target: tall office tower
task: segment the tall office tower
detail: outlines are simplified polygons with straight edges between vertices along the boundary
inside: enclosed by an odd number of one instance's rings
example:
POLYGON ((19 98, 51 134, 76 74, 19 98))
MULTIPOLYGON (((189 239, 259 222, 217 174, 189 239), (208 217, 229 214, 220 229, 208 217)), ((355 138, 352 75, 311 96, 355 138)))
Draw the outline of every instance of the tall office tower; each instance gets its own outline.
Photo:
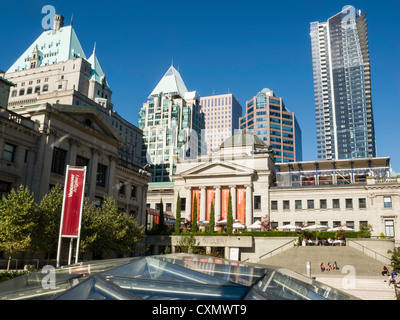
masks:
POLYGON ((371 92, 371 77, 366 14, 361 15, 361 11, 356 12, 355 8, 351 6, 345 6, 342 11, 332 17, 326 22, 311 22, 311 36, 316 117, 317 137, 318 159, 343 159, 376 157, 376 147, 371 92))
MULTIPOLYGON (((7 108, 13 111, 27 105, 44 103, 48 103, 60 105, 89 106, 97 108, 125 141, 124 145, 119 151, 119 158, 139 166, 142 146, 142 132, 134 125, 127 121, 117 113, 111 100, 112 92, 98 58, 95 47, 90 57, 87 58, 74 29, 72 25, 64 25, 64 19, 62 15, 56 14, 54 20, 53 28, 42 32, 37 38, 13 64, 5 74, 0 73, 6 79, 16 84, 11 90, 7 108)), ((91 119, 87 119, 88 125, 91 119)))
POLYGON ((302 161, 302 137, 301 130, 294 113, 288 110, 285 106, 282 98, 276 97, 270 89, 265 88, 250 100, 246 102, 246 114, 239 119, 239 125, 241 130, 251 131, 267 144, 270 145, 275 153, 275 162, 287 162, 302 161))
POLYGON ((201 132, 204 128, 204 115, 201 110, 200 101, 200 97, 196 91, 188 92, 179 72, 172 65, 150 95, 147 102, 143 104, 143 106, 139 114, 139 128, 143 130, 143 137, 142 164, 148 164, 152 165, 153 173, 153 182, 167 182, 171 181, 176 168, 176 159, 196 159, 201 152, 201 132))
POLYGON ((203 134, 207 147, 207 154, 209 154, 220 146, 222 142, 234 134, 234 131, 238 129, 238 125, 239 119, 242 115, 242 107, 237 99, 231 94, 225 94, 221 95, 217 95, 202 97, 200 100, 203 112, 205 116, 205 131, 203 134))

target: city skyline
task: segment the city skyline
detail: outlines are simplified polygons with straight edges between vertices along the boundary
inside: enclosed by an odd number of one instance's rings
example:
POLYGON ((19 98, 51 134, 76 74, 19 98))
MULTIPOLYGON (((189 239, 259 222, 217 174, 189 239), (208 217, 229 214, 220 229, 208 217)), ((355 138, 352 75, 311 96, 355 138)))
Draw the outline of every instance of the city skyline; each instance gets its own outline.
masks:
MULTIPOLYGON (((69 24, 70 18, 74 14, 74 26, 88 56, 96 42, 96 52, 112 89, 115 110, 133 124, 138 125, 138 113, 144 102, 171 63, 178 69, 189 86, 188 91, 197 91, 202 96, 232 92, 242 105, 265 86, 271 88, 279 96, 285 97, 285 104, 298 118, 303 136, 303 161, 317 160, 316 132, 311 49, 309 25, 313 21, 324 21, 340 11, 344 5, 351 5, 367 13, 371 60, 374 112, 378 157, 390 156, 393 170, 400 172, 400 151, 395 149, 399 131, 388 129, 388 115, 393 119, 399 116, 400 82, 396 73, 399 68, 399 62, 395 60, 399 46, 394 15, 399 4, 393 1, 376 4, 371 1, 353 1, 349 3, 313 3, 309 0, 298 3, 289 0, 290 6, 258 1, 245 4, 241 1, 210 3, 212 2, 152 1, 144 3, 134 2, 109 5, 104 3, 93 8, 91 1, 83 3, 53 1, 52 5, 65 17, 65 24, 69 24), (143 12, 151 13, 151 19, 143 12), (390 29, 390 33, 382 32, 390 29)), ((15 13, 16 3, 4 4, 4 26, 12 26, 2 37, 3 42, 14 49, 0 52, 0 68, 6 71, 25 49, 26 43, 30 43, 41 33, 42 7, 48 3, 41 1, 30 2, 18 1, 25 9, 15 13)))

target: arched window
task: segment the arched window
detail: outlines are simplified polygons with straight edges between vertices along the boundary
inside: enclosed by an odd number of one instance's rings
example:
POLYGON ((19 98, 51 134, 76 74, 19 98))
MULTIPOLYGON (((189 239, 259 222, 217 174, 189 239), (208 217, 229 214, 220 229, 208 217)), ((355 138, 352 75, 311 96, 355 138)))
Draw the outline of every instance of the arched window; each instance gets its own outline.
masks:
POLYGON ((40 91, 40 86, 36 86, 38 87, 35 87, 35 93, 41 92, 40 91))
POLYGON ((43 86, 43 90, 41 91, 46 92, 48 91, 48 85, 47 84, 43 86))
POLYGON ((12 97, 16 97, 17 95, 17 90, 14 90, 12 93, 12 97))
POLYGON ((32 94, 33 90, 32 87, 29 87, 27 90, 27 94, 32 94))
POLYGON ((21 89, 19 93, 20 96, 25 94, 25 90, 23 89, 21 89))

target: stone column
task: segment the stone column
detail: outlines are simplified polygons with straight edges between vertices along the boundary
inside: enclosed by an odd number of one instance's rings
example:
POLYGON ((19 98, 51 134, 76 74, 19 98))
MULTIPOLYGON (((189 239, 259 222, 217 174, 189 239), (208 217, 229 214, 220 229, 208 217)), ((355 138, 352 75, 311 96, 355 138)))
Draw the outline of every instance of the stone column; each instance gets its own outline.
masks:
MULTIPOLYGON (((232 185, 233 186, 229 186, 231 194, 232 202, 232 215, 233 219, 236 219, 237 217, 237 209, 236 192, 236 186, 232 185)), ((244 224, 244 221, 243 222, 244 224)))
POLYGON ((245 223, 247 227, 253 223, 253 212, 252 208, 253 198, 252 186, 250 185, 246 185, 246 199, 245 201, 246 221, 245 223))
POLYGON ((202 221, 206 220, 206 189, 205 187, 201 187, 200 202, 200 220, 202 221))
POLYGON ((109 156, 110 161, 109 162, 109 166, 108 185, 108 196, 115 198, 116 190, 117 190, 115 185, 116 183, 115 179, 116 175, 116 161, 114 157, 113 156, 109 156))
POLYGON ((74 139, 70 138, 69 140, 70 146, 69 153, 69 157, 68 164, 71 166, 75 166, 76 164, 77 149, 78 145, 78 141, 74 139))
POLYGON ((215 221, 218 222, 221 218, 221 187, 219 186, 214 186, 215 192, 215 221))
POLYGON ((192 192, 191 187, 186 187, 186 199, 185 212, 185 216, 188 221, 191 221, 191 214, 192 196, 192 192))
MULTIPOLYGON (((97 181, 97 171, 98 163, 99 151, 92 147, 91 152, 92 150, 92 155, 90 163, 90 173, 89 177, 90 181, 89 186, 89 200, 94 201, 96 191, 97 181)), ((88 170, 89 172, 89 167, 88 170)))

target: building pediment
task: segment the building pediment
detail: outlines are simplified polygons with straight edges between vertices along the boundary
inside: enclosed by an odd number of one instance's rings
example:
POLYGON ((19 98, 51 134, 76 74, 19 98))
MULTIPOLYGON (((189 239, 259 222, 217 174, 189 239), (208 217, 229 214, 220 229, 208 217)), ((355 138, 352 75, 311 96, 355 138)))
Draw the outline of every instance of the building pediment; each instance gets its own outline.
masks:
POLYGON ((183 172, 179 175, 185 178, 202 177, 209 177, 216 176, 214 177, 229 176, 247 176, 255 174, 255 170, 239 165, 232 163, 227 162, 213 161, 214 162, 209 162, 202 164, 190 169, 183 172))

